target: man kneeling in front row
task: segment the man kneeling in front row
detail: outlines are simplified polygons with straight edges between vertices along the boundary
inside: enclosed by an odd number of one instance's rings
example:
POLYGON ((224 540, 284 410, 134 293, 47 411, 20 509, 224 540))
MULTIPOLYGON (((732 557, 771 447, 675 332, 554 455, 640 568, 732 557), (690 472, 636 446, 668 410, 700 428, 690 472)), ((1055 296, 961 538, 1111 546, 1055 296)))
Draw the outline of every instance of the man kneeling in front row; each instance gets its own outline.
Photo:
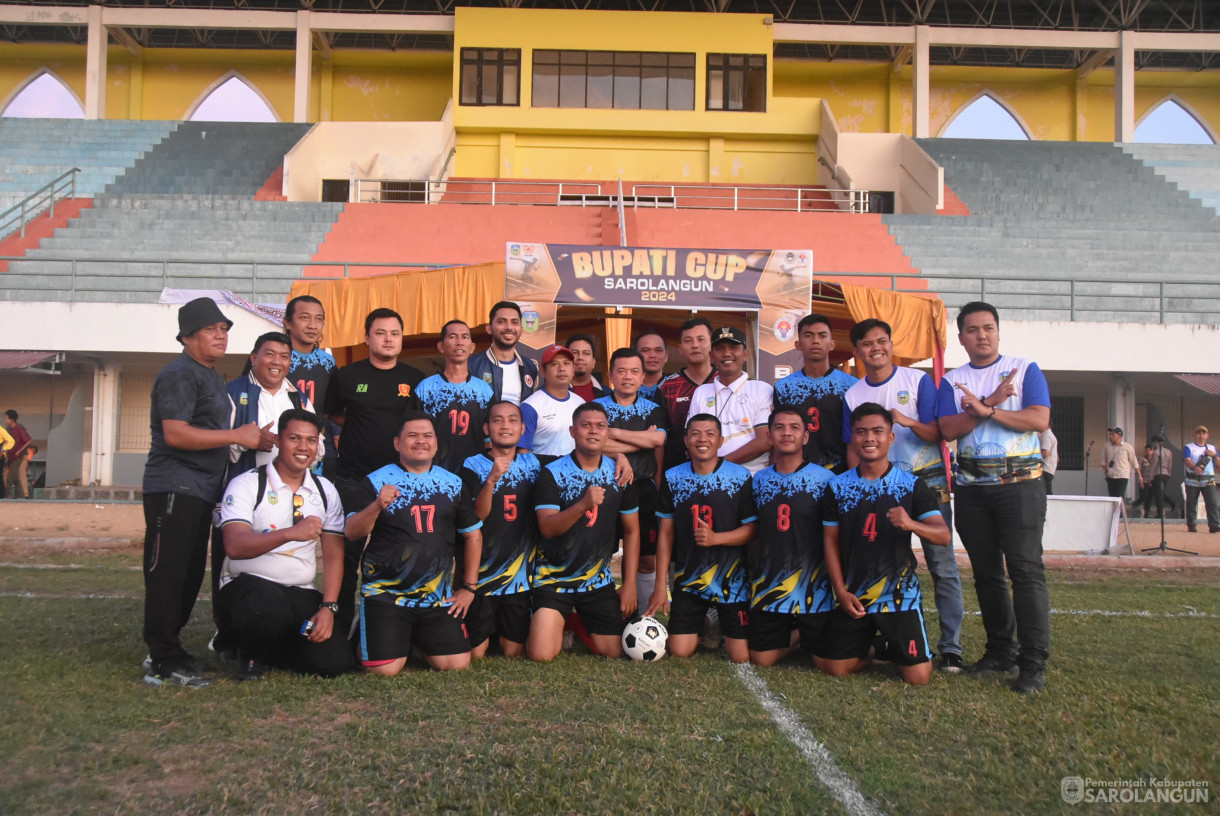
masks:
POLYGON ((220 613, 237 634, 239 651, 237 680, 256 679, 271 665, 320 676, 335 676, 350 668, 353 658, 345 638, 332 627, 343 570, 343 509, 333 484, 308 472, 317 458, 322 419, 312 412, 294 408, 282 413, 278 422, 279 448, 273 462, 239 475, 228 484, 222 506, 221 521, 225 552, 217 601, 220 613), (324 572, 322 593, 313 588, 319 541, 322 549, 324 572))
POLYGON ((894 660, 904 681, 913 685, 925 685, 933 673, 921 604, 921 591, 911 544, 912 533, 937 546, 951 546, 951 534, 940 511, 938 494, 921 479, 888 462, 888 450, 894 439, 892 412, 875 403, 867 402, 855 407, 850 416, 850 449, 859 465, 832 480, 823 498, 825 564, 838 602, 823 647, 815 653, 815 664, 826 673, 839 676, 864 669, 874 657, 894 660), (887 654, 869 654, 877 631, 888 643, 887 654))

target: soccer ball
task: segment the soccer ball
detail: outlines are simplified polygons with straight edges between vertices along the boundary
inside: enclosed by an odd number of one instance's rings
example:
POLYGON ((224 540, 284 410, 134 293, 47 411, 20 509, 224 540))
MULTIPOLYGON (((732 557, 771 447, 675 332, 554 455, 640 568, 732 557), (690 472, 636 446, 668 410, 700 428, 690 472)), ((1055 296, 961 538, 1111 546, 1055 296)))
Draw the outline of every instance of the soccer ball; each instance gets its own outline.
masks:
POLYGON ((622 643, 624 651, 629 658, 635 661, 659 661, 666 653, 666 646, 668 635, 666 628, 659 621, 652 617, 644 617, 628 623, 622 635, 622 643))

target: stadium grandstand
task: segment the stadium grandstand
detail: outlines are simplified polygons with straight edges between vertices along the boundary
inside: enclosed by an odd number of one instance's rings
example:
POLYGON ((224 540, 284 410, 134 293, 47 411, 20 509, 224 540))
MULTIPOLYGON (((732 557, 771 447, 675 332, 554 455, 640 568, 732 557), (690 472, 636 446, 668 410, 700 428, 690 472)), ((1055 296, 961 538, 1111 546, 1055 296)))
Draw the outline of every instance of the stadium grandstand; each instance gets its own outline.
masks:
MULTIPOLYGON (((1205 0, 867 0, 845 3, 728 0, 457 3, 446 0, 118 0, 95 5, 46 2, 0 6, 0 268, 0 409, 16 408, 40 447, 47 486, 73 481, 120 489, 138 485, 149 442, 149 392, 154 375, 175 352, 177 304, 212 293, 236 322, 223 373, 234 376, 256 336, 272 328, 295 282, 499 263, 512 241, 603 246, 811 249, 817 281, 869 286, 943 300, 951 317, 966 300, 986 299, 1000 308, 1006 349, 1041 362, 1051 386, 1060 456, 1056 493, 1086 493, 1085 453, 1116 424, 1138 448, 1164 425, 1174 452, 1196 424, 1218 422, 1220 301, 1220 22, 1205 0), (1023 141, 943 138, 958 116, 983 97, 996 103, 1029 138, 1023 141), (1212 145, 1137 144, 1136 127, 1166 104, 1186 112, 1212 145), (235 81, 268 122, 201 122, 200 106, 235 81), (19 107, 61 96, 77 118, 17 117, 19 107)), ((428 352, 439 323, 411 345, 418 368, 436 371, 428 352)), ((966 362, 951 327, 944 363, 966 362)), ((487 317, 459 305, 457 316, 477 325, 487 317)), ((1095 471, 1086 492, 1103 495, 1106 485, 1095 471)), ((334 349, 342 363, 361 349, 334 349)))

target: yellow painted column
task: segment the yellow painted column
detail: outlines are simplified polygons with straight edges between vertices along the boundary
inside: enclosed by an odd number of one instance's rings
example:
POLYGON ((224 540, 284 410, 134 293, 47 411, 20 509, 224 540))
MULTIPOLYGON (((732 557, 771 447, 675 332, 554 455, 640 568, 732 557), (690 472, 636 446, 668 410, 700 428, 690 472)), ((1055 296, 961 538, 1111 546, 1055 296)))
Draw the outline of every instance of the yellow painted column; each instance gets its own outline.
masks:
POLYGON ((515 133, 500 133, 498 177, 508 179, 514 177, 515 152, 515 133))
POLYGON ((710 183, 726 182, 730 180, 724 171, 724 152, 725 140, 721 137, 714 137, 708 139, 708 157, 707 180, 710 183))
POLYGON ((134 120, 143 120, 143 84, 144 62, 142 57, 134 57, 130 63, 129 78, 129 97, 127 118, 134 120))
POLYGON ((319 121, 332 121, 333 97, 333 60, 323 60, 320 71, 320 102, 319 121))

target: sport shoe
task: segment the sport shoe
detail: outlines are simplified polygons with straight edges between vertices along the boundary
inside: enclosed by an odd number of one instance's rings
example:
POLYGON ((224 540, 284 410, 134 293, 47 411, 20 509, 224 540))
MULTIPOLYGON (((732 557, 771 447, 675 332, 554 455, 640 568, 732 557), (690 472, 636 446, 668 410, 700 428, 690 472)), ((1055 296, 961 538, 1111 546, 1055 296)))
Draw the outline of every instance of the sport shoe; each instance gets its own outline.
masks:
POLYGON ((266 674, 267 670, 266 666, 260 661, 253 659, 241 658, 234 672, 233 679, 239 683, 251 680, 256 680, 261 678, 266 674))
POLYGON ((959 674, 963 672, 964 666, 961 656, 955 653, 943 653, 939 658, 937 662, 937 669, 950 673, 959 674))
POLYGON ((141 665, 143 669, 147 672, 152 669, 152 661, 150 653, 143 660, 141 665))
POLYGON ((982 659, 968 667, 967 671, 976 676, 982 676, 996 674, 1003 674, 1009 676, 1016 676, 1018 672, 1018 667, 1015 659, 986 653, 982 659))
POLYGON ((1018 677, 1011 685, 1012 690, 1019 694, 1031 694, 1040 692, 1044 688, 1046 681, 1046 675, 1045 668, 1040 666, 1022 667, 1018 677))
POLYGON ((202 688, 211 685, 211 681, 201 673, 184 666, 158 668, 154 664, 144 676, 144 683, 157 687, 168 685, 177 685, 189 688, 202 688))

